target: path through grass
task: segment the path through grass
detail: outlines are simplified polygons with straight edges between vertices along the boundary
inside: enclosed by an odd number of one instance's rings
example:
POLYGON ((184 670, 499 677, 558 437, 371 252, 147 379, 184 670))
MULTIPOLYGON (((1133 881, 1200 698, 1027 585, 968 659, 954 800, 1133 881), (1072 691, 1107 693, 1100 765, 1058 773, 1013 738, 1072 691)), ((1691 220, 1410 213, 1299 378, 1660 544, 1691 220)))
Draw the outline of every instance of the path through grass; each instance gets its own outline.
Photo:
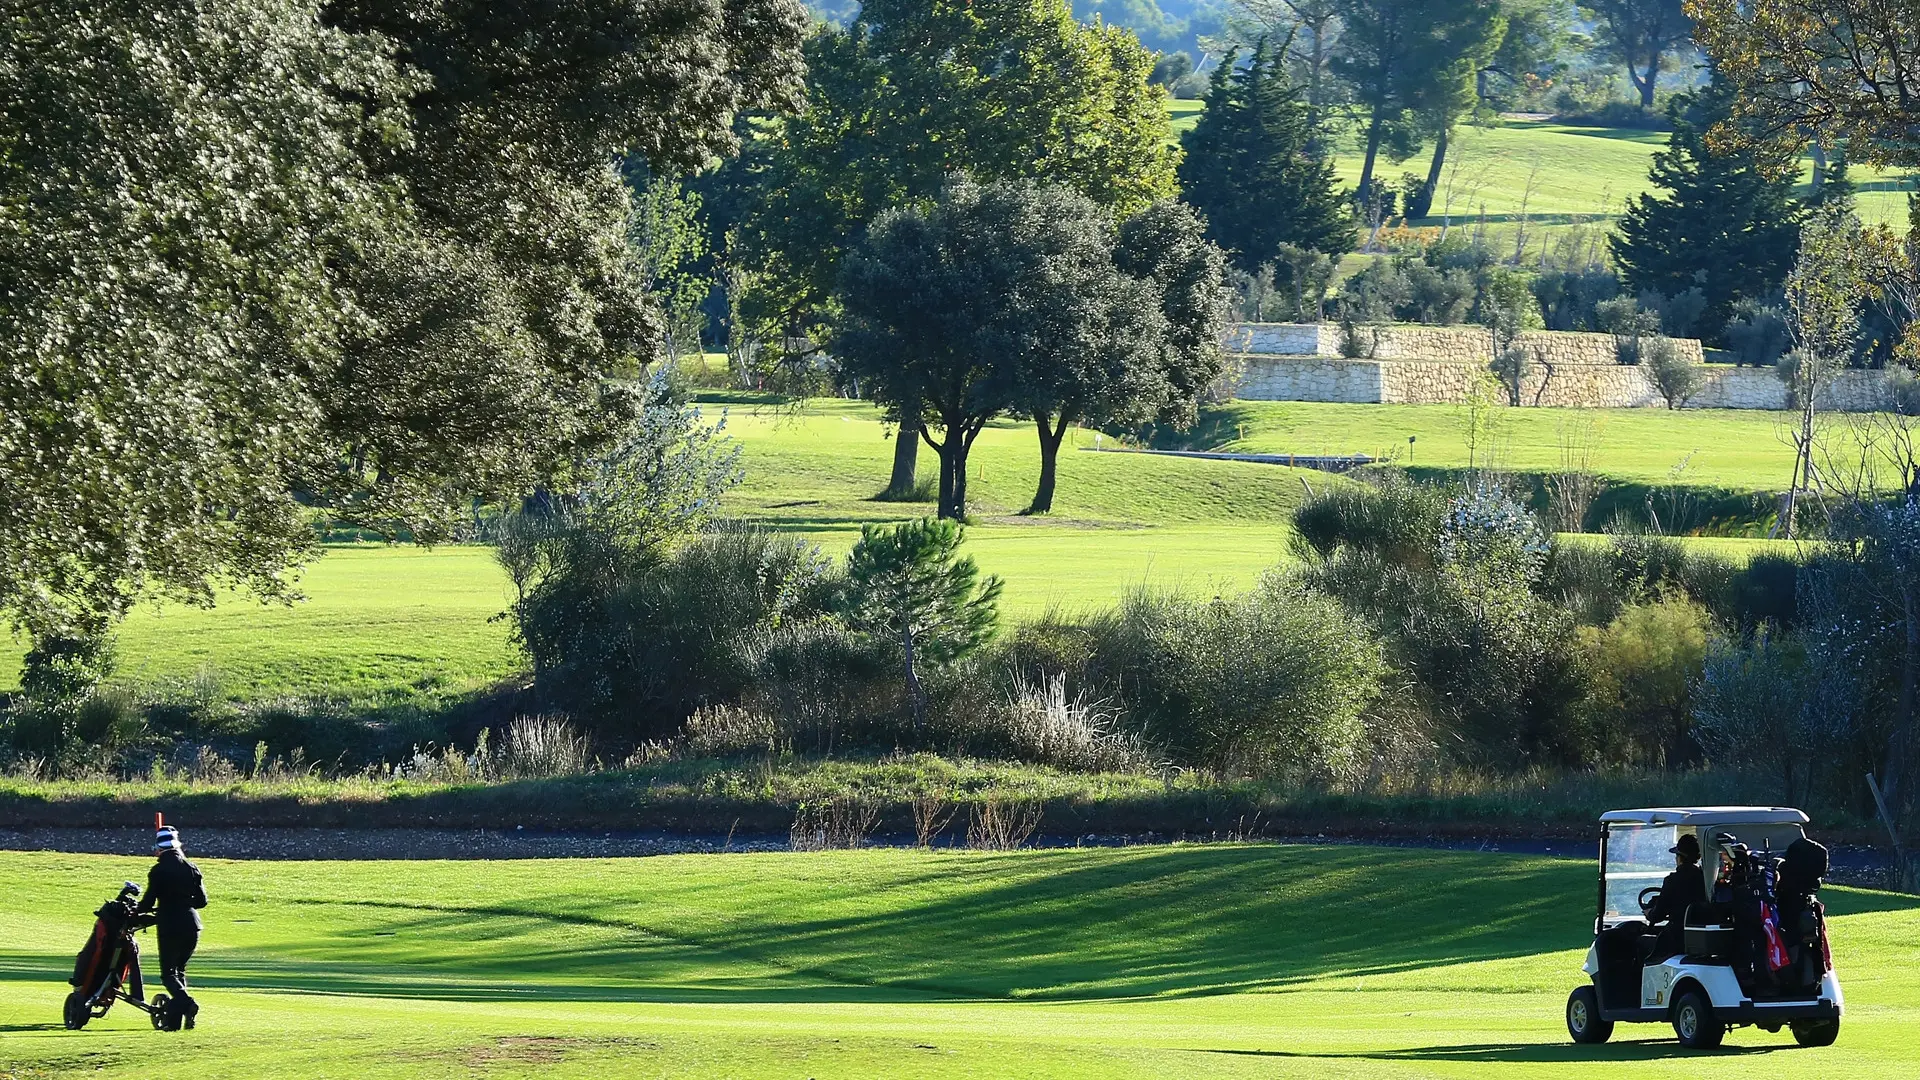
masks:
POLYGON ((1591 909, 1591 869, 1583 861, 1355 847, 1218 846, 983 854, 898 851, 507 863, 207 863, 210 926, 194 970, 206 1013, 198 1031, 162 1037, 129 1009, 75 1034, 52 1025, 91 909, 142 860, 47 854, 0 854, 0 887, 13 899, 0 930, 0 1074, 53 1078, 95 1073, 193 1078, 346 1076, 945 1077, 1616 1077, 1629 1065, 1635 1075, 1700 1078, 1811 1074, 1836 1080, 1913 1074, 1920 1062, 1909 1033, 1920 1020, 1920 900, 1830 889, 1836 950, 1850 1004, 1838 1047, 1800 1051, 1786 1037, 1742 1030, 1719 1055, 1686 1055, 1656 1026, 1623 1027, 1613 1046, 1575 1049, 1563 1036, 1560 1006, 1576 981, 1591 909))

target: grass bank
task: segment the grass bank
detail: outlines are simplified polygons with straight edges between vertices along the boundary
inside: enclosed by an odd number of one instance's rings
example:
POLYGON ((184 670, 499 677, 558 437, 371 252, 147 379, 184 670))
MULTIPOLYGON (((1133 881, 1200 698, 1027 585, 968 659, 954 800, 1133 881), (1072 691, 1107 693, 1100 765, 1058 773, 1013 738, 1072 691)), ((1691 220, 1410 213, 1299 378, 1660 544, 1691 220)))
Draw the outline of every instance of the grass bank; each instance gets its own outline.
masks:
MULTIPOLYGON (((788 832, 801 808, 843 799, 873 811, 878 834, 914 836, 914 802, 934 797, 955 812, 949 841, 962 836, 972 811, 990 802, 1038 806, 1041 834, 1068 838, 1087 834, 1214 838, 1229 835, 1291 835, 1328 831, 1344 835, 1419 836, 1434 834, 1587 837, 1599 812, 1620 806, 1773 803, 1781 799, 1767 779, 1724 770, 1687 773, 1527 771, 1505 776, 1454 770, 1338 791, 1267 780, 1225 780, 1187 770, 1089 774, 1031 765, 956 759, 925 753, 867 758, 774 757, 685 759, 552 779, 476 782, 427 773, 398 777, 371 774, 337 779, 277 772, 255 777, 59 780, 0 777, 0 816, 16 827, 114 827, 158 811, 206 826, 511 828, 657 830, 704 834, 788 832)), ((1823 829, 1865 833, 1869 823, 1832 809, 1811 806, 1823 829)))

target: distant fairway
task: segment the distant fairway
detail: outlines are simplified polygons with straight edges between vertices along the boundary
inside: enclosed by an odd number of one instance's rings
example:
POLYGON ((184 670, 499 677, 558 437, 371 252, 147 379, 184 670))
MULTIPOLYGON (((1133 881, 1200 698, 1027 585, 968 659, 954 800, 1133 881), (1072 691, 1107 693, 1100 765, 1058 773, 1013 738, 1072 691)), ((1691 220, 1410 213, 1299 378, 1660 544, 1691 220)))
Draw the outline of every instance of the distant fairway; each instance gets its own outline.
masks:
MULTIPOLYGON (((1635 197, 1650 188, 1649 173, 1652 155, 1667 143, 1668 133, 1565 125, 1551 121, 1497 120, 1486 126, 1463 124, 1456 132, 1449 152, 1460 164, 1446 170, 1452 177, 1451 223, 1458 228, 1476 229, 1484 210, 1487 238, 1511 248, 1523 209, 1536 238, 1562 237, 1584 223, 1609 225, 1635 197)), ((1920 188, 1911 175, 1855 167, 1850 170, 1863 220, 1903 224, 1907 218, 1907 194, 1920 188)), ((1432 150, 1430 143, 1410 159, 1395 164, 1383 156, 1376 161, 1376 174, 1395 186, 1404 173, 1426 176, 1432 150)), ((1336 144, 1335 172, 1344 185, 1357 185, 1364 156, 1353 138, 1336 144)), ((1205 106, 1197 100, 1170 100, 1167 105, 1175 137, 1194 126, 1205 106)), ((1430 217, 1413 222, 1422 227, 1440 227, 1448 210, 1445 176, 1430 217)), ((1803 195, 1811 179, 1811 159, 1803 169, 1803 195)), ((1541 248, 1530 242, 1528 248, 1537 256, 1541 248)))
MULTIPOLYGON (((168 604, 143 606, 128 619, 120 635, 121 678, 189 680, 205 669, 230 698, 257 699, 290 693, 344 695, 364 705, 390 695, 470 690, 510 675, 522 665, 505 621, 490 621, 511 603, 511 589, 487 547, 332 546, 300 578, 309 599, 286 608, 230 595, 211 612, 168 604)), ((986 571, 1006 579, 1003 609, 1012 618, 1110 605, 1129 589, 1145 584, 1199 592, 1243 588, 1285 556, 1286 518, 1310 485, 1336 482, 1326 474, 1251 464, 1062 450, 1060 492, 1051 518, 1019 518, 1037 477, 1037 446, 1030 428, 1009 421, 982 434, 974 452, 974 502, 983 522, 970 529, 967 549, 986 571)), ((886 483, 893 448, 873 406, 827 399, 801 413, 762 402, 705 406, 710 422, 726 412, 729 432, 743 444, 748 480, 729 501, 729 512, 811 537, 837 557, 857 541, 860 522, 932 514, 933 504, 878 503, 869 498, 886 483)), ((0 637, 0 689, 16 684, 20 647, 0 637)), ((937 475, 937 458, 923 449, 921 475, 937 475)), ((1094 436, 1076 430, 1071 441, 1090 448, 1094 436)))
POLYGON ((81 1033, 57 1029, 64 980, 98 903, 144 859, 0 853, 0 886, 12 900, 1 928, 0 1075, 27 1077, 564 1077, 1584 1077, 1896 1077, 1920 1072, 1920 900, 1837 888, 1826 894, 1849 1010, 1836 1048, 1799 1051, 1789 1037, 1742 1029, 1715 1055, 1682 1052, 1665 1026, 1623 1025, 1610 1046, 1576 1048, 1565 1039, 1560 1009, 1579 972, 1592 910, 1592 868, 1581 860, 1363 848, 1222 845, 987 854, 875 851, 502 863, 203 863, 213 904, 194 975, 205 1012, 198 1031, 162 1036, 125 1005, 81 1033))
MULTIPOLYGON (((1499 410, 1492 459, 1503 470, 1553 471, 1563 468, 1562 439, 1584 439, 1591 448, 1591 468, 1602 475, 1624 481, 1716 486, 1741 491, 1772 492, 1786 490, 1792 473, 1793 450, 1786 438, 1787 414, 1753 410, 1578 409, 1526 408, 1499 410)), ((1308 454, 1369 454, 1416 466, 1465 468, 1469 463, 1463 407, 1448 405, 1356 405, 1332 403, 1235 401, 1209 410, 1205 435, 1209 447, 1232 451, 1308 454)), ((1484 466, 1487 446, 1478 448, 1484 466)))

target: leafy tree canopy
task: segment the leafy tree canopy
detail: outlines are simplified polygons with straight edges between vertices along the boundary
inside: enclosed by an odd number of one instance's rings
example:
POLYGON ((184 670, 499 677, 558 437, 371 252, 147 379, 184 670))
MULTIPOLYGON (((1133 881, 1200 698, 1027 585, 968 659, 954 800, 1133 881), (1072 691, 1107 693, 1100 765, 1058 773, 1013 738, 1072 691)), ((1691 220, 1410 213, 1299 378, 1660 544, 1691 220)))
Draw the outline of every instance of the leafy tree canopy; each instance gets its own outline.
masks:
POLYGON ((798 90, 803 10, 791 0, 676 0, 529 0, 489 5, 296 0, 50 0, 10 11, 0 46, 0 607, 38 642, 100 634, 138 596, 157 592, 206 603, 222 579, 286 596, 281 571, 311 548, 306 506, 426 538, 448 534, 476 496, 500 496, 568 475, 635 412, 602 374, 654 346, 657 328, 627 246, 628 199, 610 162, 631 150, 662 166, 693 167, 733 147, 733 113, 790 103, 798 90))
POLYGON ((832 292, 845 247, 884 209, 935 197, 950 177, 963 172, 982 182, 1015 177, 1068 186, 1125 216, 1175 192, 1174 164, 1161 88, 1147 82, 1155 61, 1129 30, 1077 23, 1066 0, 872 0, 846 30, 820 28, 807 42, 808 85, 805 111, 775 128, 762 174, 751 179, 763 195, 744 237, 755 258, 783 294, 780 301, 797 327, 811 320, 832 292))

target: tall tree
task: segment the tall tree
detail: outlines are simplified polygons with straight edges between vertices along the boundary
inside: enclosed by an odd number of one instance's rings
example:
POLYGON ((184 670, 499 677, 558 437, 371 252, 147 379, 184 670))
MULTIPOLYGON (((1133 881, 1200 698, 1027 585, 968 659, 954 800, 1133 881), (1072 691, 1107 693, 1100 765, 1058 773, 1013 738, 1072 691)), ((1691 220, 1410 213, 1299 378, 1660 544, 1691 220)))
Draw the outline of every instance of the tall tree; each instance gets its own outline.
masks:
POLYGON ((1632 86, 1640 93, 1642 108, 1654 107, 1656 86, 1665 60, 1686 45, 1692 39, 1693 23, 1685 7, 1685 0, 1578 0, 1579 8, 1597 22, 1596 44, 1602 53, 1622 65, 1632 86))
POLYGON ((1304 86, 1308 123, 1317 146, 1336 82, 1329 68, 1334 44, 1340 32, 1339 0, 1233 0, 1241 14, 1229 19, 1228 28, 1238 39, 1252 45, 1264 39, 1285 42, 1281 52, 1297 82, 1304 86))
POLYGON ((1920 18, 1912 3, 1866 0, 1690 0, 1700 44, 1714 60, 1716 71, 1737 88, 1733 119, 1714 134, 1734 142, 1775 141, 1801 146, 1811 137, 1828 147, 1844 142, 1854 163, 1888 167, 1920 166, 1920 18))
POLYGON ((1182 428, 1193 421, 1197 398, 1220 372, 1219 340, 1225 328, 1229 295, 1224 283, 1225 255, 1205 238, 1201 220, 1185 205, 1165 200, 1123 223, 1116 236, 1107 215, 1089 203, 1075 206, 1069 195, 1054 220, 1041 226, 1070 257, 1052 259, 1045 279, 1026 283, 1002 312, 1009 352, 1018 361, 1014 407, 1036 421, 1042 466, 1029 513, 1050 513, 1056 488, 1058 453, 1068 427, 1075 423, 1130 426, 1159 420, 1182 428))
POLYGON ((1064 373, 1091 369, 1125 378, 1129 351, 1149 348, 1158 332, 1158 306, 1149 287, 1114 270, 1112 219, 1090 201, 1062 187, 1010 181, 979 185, 963 179, 952 182, 932 206, 906 206, 884 213, 845 261, 838 298, 842 312, 832 344, 843 365, 871 396, 898 414, 919 419, 920 435, 941 457, 940 516, 958 519, 966 514, 967 459, 974 440, 990 419, 1023 406, 1045 417, 1075 403, 1041 391, 1076 384, 1064 373))
POLYGON ((1498 39, 1499 8, 1495 0, 1338 0, 1343 29, 1331 59, 1331 69, 1352 87, 1355 100, 1368 112, 1361 177, 1356 195, 1363 204, 1372 200, 1375 162, 1384 145, 1402 156, 1418 148, 1418 114, 1458 80, 1462 57, 1481 55, 1489 38, 1498 39))
POLYGON ((1651 176, 1656 192, 1643 193, 1628 209, 1610 243, 1627 284, 1636 290, 1650 290, 1670 297, 1698 287, 1707 301, 1698 324, 1715 333, 1727 322, 1736 301, 1761 298, 1776 290, 1792 266, 1804 210, 1794 197, 1795 161, 1791 155, 1754 146, 1718 152, 1708 144, 1708 130, 1731 114, 1733 89, 1718 81, 1668 104, 1674 130, 1668 146, 1654 155, 1651 176))
POLYGON ((1308 104, 1285 72, 1282 59, 1262 38, 1247 64, 1239 66, 1237 51, 1230 51, 1213 73, 1204 110, 1194 128, 1182 135, 1183 159, 1178 170, 1185 200, 1206 216, 1209 237, 1229 251, 1236 267, 1249 274, 1277 260, 1282 244, 1337 254, 1353 247, 1354 227, 1349 203, 1337 185, 1330 161, 1318 149, 1308 104))
POLYGON ((665 168, 692 168, 731 148, 734 111, 777 107, 797 96, 803 10, 792 0, 746 0, 692 19, 627 0, 535 0, 485 7, 427 0, 404 7, 349 0, 50 0, 9 9, 0 44, 0 487, 0 607, 47 658, 74 640, 98 640, 135 599, 157 593, 207 603, 221 581, 286 596, 281 571, 312 551, 307 506, 427 538, 445 535, 479 497, 503 497, 567 475, 625 424, 634 406, 602 376, 654 347, 658 325, 627 251, 628 200, 610 161, 630 150, 665 168))
MULTIPOLYGON (((1067 0, 871 0, 847 29, 820 28, 807 42, 808 85, 805 111, 777 127, 743 240, 777 296, 774 301, 797 339, 828 320, 831 296, 844 252, 881 210, 935 197, 950 177, 963 172, 981 182, 1018 177, 1066 185, 1124 216, 1176 191, 1163 88, 1148 83, 1155 60, 1127 29, 1076 23, 1067 0)), ((900 417, 901 435, 911 434, 914 417, 900 417)))

